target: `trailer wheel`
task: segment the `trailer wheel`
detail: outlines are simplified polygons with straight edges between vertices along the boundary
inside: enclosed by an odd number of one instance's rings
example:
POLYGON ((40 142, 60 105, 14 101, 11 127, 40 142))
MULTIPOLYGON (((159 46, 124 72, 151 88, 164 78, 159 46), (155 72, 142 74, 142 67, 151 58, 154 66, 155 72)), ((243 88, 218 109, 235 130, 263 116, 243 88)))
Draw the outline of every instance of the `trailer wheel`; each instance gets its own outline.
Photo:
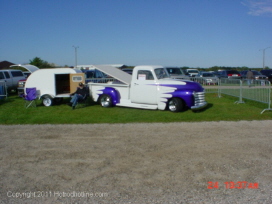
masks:
POLYGON ((100 98, 100 103, 102 107, 112 107, 112 99, 109 95, 105 94, 103 94, 100 98))
POLYGON ((168 107, 171 112, 179 112, 183 110, 184 109, 184 105, 183 101, 179 98, 172 98, 168 103, 168 107))
POLYGON ((53 104, 53 98, 47 95, 42 97, 42 102, 44 106, 49 107, 47 106, 52 106, 53 104))

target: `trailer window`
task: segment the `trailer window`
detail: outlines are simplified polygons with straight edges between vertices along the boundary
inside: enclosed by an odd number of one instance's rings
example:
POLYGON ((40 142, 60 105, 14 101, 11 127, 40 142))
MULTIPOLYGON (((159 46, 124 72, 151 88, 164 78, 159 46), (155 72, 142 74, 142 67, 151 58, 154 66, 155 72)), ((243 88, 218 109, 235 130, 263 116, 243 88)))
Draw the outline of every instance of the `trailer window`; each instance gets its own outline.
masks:
POLYGON ((82 82, 83 80, 82 76, 72 76, 72 81, 75 82, 82 82))

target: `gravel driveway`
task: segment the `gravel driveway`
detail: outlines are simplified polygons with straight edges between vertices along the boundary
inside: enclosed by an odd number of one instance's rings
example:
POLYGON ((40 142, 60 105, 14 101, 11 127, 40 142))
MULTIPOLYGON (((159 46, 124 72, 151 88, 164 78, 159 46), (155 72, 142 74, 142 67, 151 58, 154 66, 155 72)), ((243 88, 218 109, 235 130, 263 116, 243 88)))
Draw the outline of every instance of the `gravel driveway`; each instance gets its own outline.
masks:
POLYGON ((184 123, 117 124, 56 125, 16 125, 12 126, 0 125, 0 177, 0 203, 142 203, 266 203, 272 203, 272 129, 271 131, 272 121, 253 121, 184 123))

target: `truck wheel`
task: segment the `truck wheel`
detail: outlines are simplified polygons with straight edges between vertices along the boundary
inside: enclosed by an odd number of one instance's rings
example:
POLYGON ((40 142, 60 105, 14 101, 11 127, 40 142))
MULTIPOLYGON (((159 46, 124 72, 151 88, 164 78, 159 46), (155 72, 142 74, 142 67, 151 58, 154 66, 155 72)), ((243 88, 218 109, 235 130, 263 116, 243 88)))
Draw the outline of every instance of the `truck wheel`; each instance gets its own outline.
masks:
POLYGON ((103 94, 100 98, 100 103, 102 107, 112 107, 112 100, 110 96, 106 94, 103 94))
POLYGON ((42 102, 44 106, 49 107, 47 106, 52 106, 53 104, 53 98, 52 98, 49 96, 45 96, 43 97, 42 98, 42 102))
POLYGON ((184 106, 183 101, 181 99, 177 98, 173 98, 169 101, 168 106, 169 110, 172 112, 179 112, 183 110, 184 106))

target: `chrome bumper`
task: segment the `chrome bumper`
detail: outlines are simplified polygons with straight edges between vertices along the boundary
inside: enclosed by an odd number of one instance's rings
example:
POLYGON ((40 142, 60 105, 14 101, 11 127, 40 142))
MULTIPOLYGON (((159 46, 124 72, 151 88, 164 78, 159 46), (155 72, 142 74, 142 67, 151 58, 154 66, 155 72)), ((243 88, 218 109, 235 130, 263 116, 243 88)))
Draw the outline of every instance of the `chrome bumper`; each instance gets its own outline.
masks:
POLYGON ((209 103, 205 102, 204 103, 196 105, 197 106, 192 106, 191 109, 194 110, 199 110, 205 108, 208 104, 209 103))

